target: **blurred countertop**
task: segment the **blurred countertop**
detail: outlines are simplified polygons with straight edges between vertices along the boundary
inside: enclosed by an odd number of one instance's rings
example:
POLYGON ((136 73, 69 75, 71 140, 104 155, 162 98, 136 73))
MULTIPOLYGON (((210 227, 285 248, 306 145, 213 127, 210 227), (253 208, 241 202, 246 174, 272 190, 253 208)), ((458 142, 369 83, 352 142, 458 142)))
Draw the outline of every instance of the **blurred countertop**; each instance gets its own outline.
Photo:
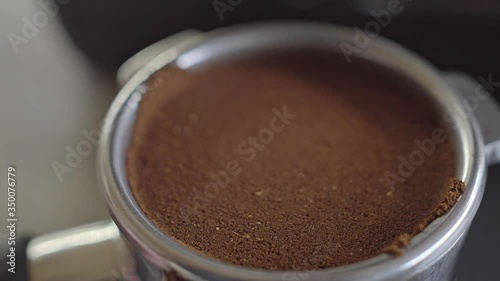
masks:
MULTIPOLYGON (((34 1, 2 0, 0 4, 0 82, 1 89, 0 112, 0 160, 2 169, 6 169, 8 165, 16 165, 18 181, 17 192, 18 235, 33 236, 108 217, 104 203, 96 184, 94 157, 95 153, 83 158, 80 164, 71 171, 62 175, 62 181, 59 181, 52 167, 54 161, 65 163, 66 145, 75 149, 78 143, 85 138, 81 131, 97 128, 116 92, 115 85, 111 77, 105 77, 96 71, 74 47, 63 30, 57 17, 49 18, 47 24, 39 29, 29 41, 20 45, 18 54, 12 47, 8 36, 10 32, 20 34, 24 18, 31 18, 39 10, 34 1)), ((3 193, 0 202, 0 214, 3 219, 6 209, 6 201, 3 193)), ((0 171, 0 182, 6 182, 6 172, 0 171)), ((6 245, 2 242, 0 248, 6 245)))

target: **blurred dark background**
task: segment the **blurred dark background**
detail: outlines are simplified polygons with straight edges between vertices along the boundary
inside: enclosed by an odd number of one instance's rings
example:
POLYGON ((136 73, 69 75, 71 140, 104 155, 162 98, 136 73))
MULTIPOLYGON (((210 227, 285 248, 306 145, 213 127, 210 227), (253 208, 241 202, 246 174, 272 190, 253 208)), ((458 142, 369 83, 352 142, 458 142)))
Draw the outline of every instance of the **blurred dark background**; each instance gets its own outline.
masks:
MULTIPOLYGON (((17 164, 24 179, 25 191, 20 191, 20 216, 24 220, 17 235, 25 238, 108 217, 95 183, 93 154, 62 181, 56 178, 50 166, 51 162, 64 160, 66 144, 73 147, 82 139, 81 130, 97 128, 117 90, 114 79, 117 68, 128 58, 143 48, 174 33, 191 28, 205 30, 246 22, 268 20, 299 20, 327 22, 364 28, 367 23, 374 20, 373 14, 387 9, 390 1, 386 0, 280 0, 186 0, 180 1, 158 0, 56 0, 3 0, 0 6, 0 27, 3 46, 0 50, 0 83, 3 88, 0 116, 0 124, 11 133, 3 137, 0 146, 2 165, 17 164), (31 20, 36 13, 44 10, 48 3, 56 4, 57 12, 29 43, 20 45, 19 52, 14 52, 7 36, 11 32, 20 33, 24 18, 31 20), (71 208, 75 212, 60 212, 64 207, 71 208)), ((401 0, 402 13, 392 16, 389 26, 381 28, 381 34, 405 46, 428 60, 442 70, 459 70, 474 77, 491 75, 494 81, 500 81, 500 0, 401 0)), ((500 281, 500 220, 496 217, 500 211, 500 165, 490 168, 485 197, 466 242, 457 269, 455 281, 500 281)), ((20 274, 16 275, 17 280, 25 280, 20 263, 20 274)), ((498 101, 500 88, 493 92, 498 101)))
MULTIPOLYGON (((174 33, 190 28, 205 30, 246 22, 266 20, 298 20, 319 21, 359 27, 364 30, 365 24, 374 19, 370 12, 386 11, 390 1, 386 0, 345 1, 319 0, 292 0, 288 1, 274 0, 263 1, 239 0, 204 1, 196 0, 172 1, 153 0, 145 2, 138 0, 125 0, 87 1, 73 0, 62 8, 61 17, 71 37, 90 59, 110 71, 115 70, 123 61, 144 47, 174 33), (218 8, 220 12, 222 19, 217 12, 218 8)), ((400 43, 426 58, 442 69, 453 69, 465 71, 474 76, 486 73, 500 74, 500 1, 494 0, 468 1, 464 0, 430 1, 426 0, 401 0, 402 13, 393 16, 388 26, 382 28, 381 34, 400 43)))

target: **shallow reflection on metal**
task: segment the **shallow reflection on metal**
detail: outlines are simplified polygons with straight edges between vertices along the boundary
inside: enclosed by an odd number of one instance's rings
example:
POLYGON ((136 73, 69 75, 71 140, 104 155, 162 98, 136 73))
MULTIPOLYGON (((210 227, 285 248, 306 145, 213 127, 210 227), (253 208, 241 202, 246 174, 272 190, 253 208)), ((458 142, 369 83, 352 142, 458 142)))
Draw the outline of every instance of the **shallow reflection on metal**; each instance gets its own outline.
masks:
POLYGON ((29 244, 27 250, 30 281, 50 281, 67 280, 78 281, 101 280, 115 280, 124 267, 132 261, 131 257, 118 229, 114 223, 110 221, 103 221, 66 230, 38 237, 32 240, 29 244))

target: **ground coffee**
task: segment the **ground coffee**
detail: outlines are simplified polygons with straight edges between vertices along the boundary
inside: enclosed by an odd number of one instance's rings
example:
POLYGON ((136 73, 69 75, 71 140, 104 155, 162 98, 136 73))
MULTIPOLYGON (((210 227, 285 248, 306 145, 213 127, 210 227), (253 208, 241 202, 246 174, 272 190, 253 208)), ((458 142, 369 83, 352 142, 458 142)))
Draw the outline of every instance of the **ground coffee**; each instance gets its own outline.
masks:
POLYGON ((238 60, 190 72, 171 67, 162 69, 148 81, 149 88, 141 103, 128 156, 128 170, 130 186, 138 204, 149 219, 166 234, 191 248, 228 263, 270 270, 315 270, 358 262, 386 252, 397 255, 413 236, 455 204, 464 187, 461 181, 454 179, 454 159, 452 146, 435 112, 428 102, 389 80, 378 79, 371 68, 364 69, 346 65, 322 55, 302 54, 283 54, 238 60))

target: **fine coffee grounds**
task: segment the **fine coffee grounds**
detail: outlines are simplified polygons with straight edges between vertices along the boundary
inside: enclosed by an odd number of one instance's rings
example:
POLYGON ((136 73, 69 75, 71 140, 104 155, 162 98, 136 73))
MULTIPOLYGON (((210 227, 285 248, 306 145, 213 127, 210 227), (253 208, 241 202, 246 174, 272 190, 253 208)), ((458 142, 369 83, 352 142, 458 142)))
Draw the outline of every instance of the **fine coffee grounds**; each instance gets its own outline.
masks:
POLYGON ((171 67, 163 68, 148 81, 149 88, 140 105, 127 160, 129 181, 134 197, 144 213, 163 232, 186 246, 222 261, 243 266, 272 270, 315 270, 358 262, 386 252, 398 255, 411 238, 453 206, 464 189, 463 183, 454 178, 454 153, 438 115, 425 99, 390 81, 378 78, 372 72, 343 64, 323 56, 303 53, 266 56, 237 60, 190 72, 171 67))

